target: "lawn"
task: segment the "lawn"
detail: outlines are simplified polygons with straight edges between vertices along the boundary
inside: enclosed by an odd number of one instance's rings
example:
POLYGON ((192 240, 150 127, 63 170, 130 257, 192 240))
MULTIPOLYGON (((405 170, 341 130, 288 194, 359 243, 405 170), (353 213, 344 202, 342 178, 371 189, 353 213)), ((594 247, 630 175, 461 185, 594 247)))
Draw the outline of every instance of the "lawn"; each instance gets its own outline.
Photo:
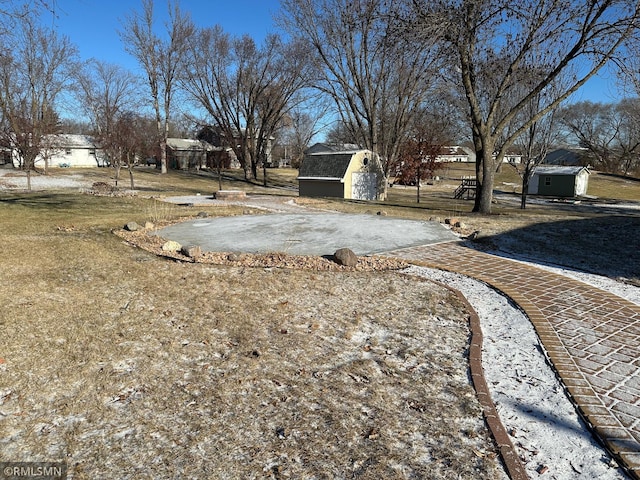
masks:
MULTIPOLYGON (((195 213, 194 209, 160 203, 158 196, 203 193, 216 187, 210 178, 174 173, 165 177, 146 170, 136 175, 141 190, 137 196, 101 197, 70 191, 0 193, 0 240, 6 253, 0 259, 0 331, 0 461, 65 461, 74 478, 410 478, 495 478, 501 468, 468 377, 466 356, 469 333, 465 309, 447 289, 394 272, 317 272, 299 269, 209 265, 169 261, 128 245, 111 232, 129 221, 171 221, 195 213)), ((243 208, 205 208, 210 215, 243 214, 243 208)), ((266 189, 229 179, 226 188, 249 187, 262 194, 266 189)), ((101 171, 92 174, 90 181, 104 181, 101 171)))
MULTIPOLYGON (((0 240, 5 254, 0 257, 0 461, 65 461, 74 478, 458 478, 499 478, 501 468, 467 375, 468 313, 448 289, 389 270, 376 272, 344 271, 321 272, 295 268, 231 266, 170 261, 129 245, 111 232, 130 221, 162 223, 190 217, 204 210, 210 215, 243 215, 245 207, 188 207, 162 203, 161 196, 208 194, 217 189, 217 179, 205 173, 172 172, 165 176, 150 168, 135 172, 137 196, 97 196, 80 193, 77 188, 28 192, 0 191, 0 240)), ((511 242, 512 250, 542 255, 571 250, 608 257, 600 272, 633 279, 628 270, 639 264, 629 244, 640 235, 639 215, 599 213, 564 206, 534 207, 523 212, 499 202, 492 217, 470 215, 470 201, 453 201, 445 185, 454 182, 457 171, 415 202, 415 190, 392 188, 389 202, 367 203, 308 198, 307 205, 341 211, 379 212, 411 219, 458 215, 468 226, 485 232, 484 247, 511 242), (576 232, 588 232, 576 247, 576 232)), ((269 187, 243 182, 237 172, 226 172, 222 187, 262 194, 291 195, 295 177, 294 170, 269 171, 269 187)), ((56 172, 57 176, 85 175, 88 182, 112 182, 110 170, 56 172)), ((605 185, 607 191, 624 191, 625 201, 637 198, 639 187, 624 190, 605 185)), ((579 262, 580 258, 566 254, 565 262, 579 262)))

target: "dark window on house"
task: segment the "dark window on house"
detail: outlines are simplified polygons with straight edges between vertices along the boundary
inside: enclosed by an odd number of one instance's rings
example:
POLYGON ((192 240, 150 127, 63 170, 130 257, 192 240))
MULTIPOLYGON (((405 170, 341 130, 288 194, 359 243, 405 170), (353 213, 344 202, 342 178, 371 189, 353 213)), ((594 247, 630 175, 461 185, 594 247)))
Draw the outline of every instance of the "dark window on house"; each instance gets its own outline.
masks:
POLYGON ((545 186, 550 186, 551 184, 551 177, 547 176, 546 178, 545 176, 545 186))

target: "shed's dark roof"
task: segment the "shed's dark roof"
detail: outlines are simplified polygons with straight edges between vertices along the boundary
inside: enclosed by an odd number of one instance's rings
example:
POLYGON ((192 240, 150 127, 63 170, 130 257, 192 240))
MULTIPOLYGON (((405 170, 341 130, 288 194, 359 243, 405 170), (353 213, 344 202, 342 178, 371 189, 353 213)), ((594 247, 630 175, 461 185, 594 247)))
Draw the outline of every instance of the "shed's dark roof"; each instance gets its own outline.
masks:
POLYGON ((345 153, 315 154, 305 156, 299 171, 299 177, 307 178, 311 177, 320 178, 343 178, 346 172, 354 152, 345 152, 345 153))

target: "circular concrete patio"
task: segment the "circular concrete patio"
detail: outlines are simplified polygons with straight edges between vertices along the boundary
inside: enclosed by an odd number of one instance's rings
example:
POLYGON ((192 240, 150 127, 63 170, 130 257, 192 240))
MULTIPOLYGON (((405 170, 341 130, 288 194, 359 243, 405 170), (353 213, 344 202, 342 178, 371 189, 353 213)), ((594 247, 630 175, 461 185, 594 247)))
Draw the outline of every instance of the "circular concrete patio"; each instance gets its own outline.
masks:
POLYGON ((376 215, 332 213, 276 213, 261 215, 247 215, 231 217, 195 219, 161 229, 156 233, 161 237, 178 242, 183 245, 198 245, 205 251, 253 253, 281 252, 298 255, 332 255, 338 248, 349 248, 359 255, 374 254, 414 246, 454 241, 458 239, 454 234, 437 222, 415 221, 376 215))

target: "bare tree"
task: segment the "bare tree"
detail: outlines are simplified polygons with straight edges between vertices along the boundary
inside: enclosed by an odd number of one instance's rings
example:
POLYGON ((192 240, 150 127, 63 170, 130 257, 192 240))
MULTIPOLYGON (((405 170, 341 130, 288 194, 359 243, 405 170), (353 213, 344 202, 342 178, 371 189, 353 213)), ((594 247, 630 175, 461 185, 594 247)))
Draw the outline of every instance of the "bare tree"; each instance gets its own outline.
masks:
POLYGON ((594 166, 603 171, 611 173, 621 173, 625 175, 634 170, 640 164, 638 160, 640 155, 640 102, 636 99, 626 99, 616 104, 608 103, 580 102, 569 106, 562 110, 560 116, 560 122, 567 131, 569 139, 588 151, 594 166))
POLYGON ((0 58, 0 109, 3 121, 1 133, 4 145, 9 146, 17 157, 21 167, 27 172, 28 189, 31 189, 31 173, 35 166, 36 159, 52 149, 51 135, 58 131, 58 116, 55 110, 57 101, 63 91, 69 87, 70 79, 76 67, 75 60, 77 52, 66 37, 59 37, 55 32, 36 25, 33 17, 27 16, 17 19, 17 27, 11 34, 4 37, 6 50, 0 58))
POLYGON ((621 121, 620 125, 619 146, 619 162, 618 169, 624 175, 636 174, 640 173, 640 100, 637 98, 622 99, 616 106, 616 111, 621 121))
POLYGON ((477 161, 478 190, 474 211, 490 214, 496 167, 501 163, 507 148, 535 122, 544 116, 582 86, 612 59, 625 39, 636 32, 640 2, 624 0, 575 0, 568 6, 566 2, 542 0, 475 0, 449 1, 411 0, 415 7, 408 21, 417 34, 430 35, 436 25, 447 30, 444 39, 451 50, 468 105, 477 161), (512 120, 528 108, 532 98, 540 94, 561 75, 570 72, 573 81, 555 95, 549 95, 536 113, 528 119, 523 117, 519 128, 514 129, 498 149, 498 140, 512 120), (523 74, 532 70, 545 73, 533 79, 526 90, 522 90, 523 74), (505 101, 511 106, 504 109, 505 101))
POLYGON ((0 34, 3 36, 10 35, 18 23, 29 17, 34 18, 43 11, 51 11, 55 9, 55 5, 51 5, 47 0, 35 0, 31 1, 11 0, 0 0, 0 34))
POLYGON ((182 12, 177 3, 169 2, 169 21, 166 25, 166 39, 154 33, 154 0, 142 0, 142 13, 135 12, 126 17, 123 23, 123 29, 120 33, 126 51, 135 57, 144 70, 147 78, 153 110, 155 114, 160 155, 161 173, 167 173, 167 164, 166 147, 173 99, 179 71, 183 64, 189 38, 194 32, 195 28, 190 16, 182 12))
MULTIPOLYGON (((530 124, 526 131, 515 141, 515 145, 521 148, 521 164, 511 163, 521 177, 521 199, 520 208, 525 209, 526 205, 530 181, 533 175, 535 168, 543 162, 555 140, 557 140, 558 134, 555 118, 557 110, 554 109, 543 117, 530 124)), ((529 117, 534 116, 540 110, 540 106, 533 100, 530 106, 530 110, 524 113, 529 117)))
POLYGON ((366 0, 354 2, 349 0, 326 0, 313 2, 306 0, 282 0, 283 15, 281 20, 291 35, 304 39, 309 45, 309 52, 316 54, 319 67, 316 86, 333 100, 343 125, 347 127, 358 144, 380 156, 386 178, 398 156, 400 147, 413 114, 426 98, 437 75, 440 57, 433 44, 437 39, 427 39, 420 43, 401 34, 396 19, 395 1, 387 0, 366 0))
MULTIPOLYGON (((115 182, 117 187, 121 167, 126 158, 125 147, 127 140, 121 133, 122 116, 134 107, 137 81, 133 74, 116 65, 94 60, 88 62, 77 77, 77 91, 80 103, 86 110, 93 126, 95 140, 108 161, 109 165, 115 168, 115 182)), ((136 135, 132 130, 131 135, 136 135)))
POLYGON ((110 137, 113 145, 117 145, 118 151, 118 155, 115 166, 117 172, 115 177, 119 179, 119 172, 122 167, 126 167, 129 175, 130 185, 131 190, 135 188, 133 170, 140 160, 148 158, 152 152, 158 148, 150 139, 148 132, 153 129, 151 119, 145 117, 131 111, 122 111, 117 116, 112 127, 112 131, 110 137))
POLYGON ((289 111, 283 123, 283 127, 281 131, 282 142, 286 149, 285 155, 290 161, 291 166, 295 168, 299 168, 304 156, 304 151, 308 148, 311 141, 319 132, 322 128, 322 122, 326 113, 326 106, 321 102, 317 105, 312 101, 311 103, 307 102, 302 103, 289 111))
POLYGON ((297 93, 306 85, 309 65, 303 47, 297 42, 285 43, 279 36, 269 35, 261 48, 249 36, 233 37, 223 31, 220 26, 202 29, 192 39, 188 64, 183 81, 183 87, 192 97, 199 107, 204 108, 236 154, 245 172, 245 179, 256 179, 258 165, 264 165, 272 137, 291 107, 295 105, 297 93))

